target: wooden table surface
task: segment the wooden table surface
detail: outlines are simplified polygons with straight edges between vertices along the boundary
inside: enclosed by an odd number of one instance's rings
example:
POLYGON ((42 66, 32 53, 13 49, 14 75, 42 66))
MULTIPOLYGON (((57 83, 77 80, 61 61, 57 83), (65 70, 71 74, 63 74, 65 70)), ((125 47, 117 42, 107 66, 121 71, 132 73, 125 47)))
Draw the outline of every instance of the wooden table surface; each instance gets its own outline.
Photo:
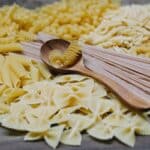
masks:
MULTIPOLYGON (((92 138, 91 138, 87 134, 83 135, 82 145, 80 147, 76 147, 66 146, 61 144, 57 149, 58 150, 150 150, 150 136, 137 136, 136 141, 134 148, 131 148, 119 142, 118 140, 114 139, 110 141, 106 142, 99 141, 92 138)), ((21 133, 8 130, 1 127, 0 128, 0 150, 50 150, 52 149, 43 142, 44 141, 32 142, 25 142, 23 141, 23 137, 21 133)), ((50 3, 55 0, 0 0, 0 6, 7 4, 8 5, 13 4, 14 2, 20 5, 30 8, 34 8, 38 6, 40 6, 47 3, 50 3)), ((150 3, 150 0, 123 0, 122 4, 129 4, 136 3, 141 4, 150 3)))

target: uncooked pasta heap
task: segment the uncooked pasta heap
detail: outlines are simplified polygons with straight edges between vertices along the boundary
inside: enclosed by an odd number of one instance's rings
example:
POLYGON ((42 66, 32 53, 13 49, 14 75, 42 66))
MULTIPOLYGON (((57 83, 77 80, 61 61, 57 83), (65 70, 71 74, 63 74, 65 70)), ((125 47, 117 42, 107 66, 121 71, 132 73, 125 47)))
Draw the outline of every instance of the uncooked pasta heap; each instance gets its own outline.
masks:
POLYGON ((130 109, 126 106, 121 103, 119 99, 102 85, 96 82, 92 79, 88 77, 79 75, 66 75, 57 77, 50 81, 42 81, 38 82, 28 85, 24 86, 23 89, 15 88, 9 88, 6 86, 1 86, 0 89, 0 122, 4 127, 16 130, 23 131, 27 132, 24 138, 25 141, 35 141, 40 139, 44 139, 47 144, 53 148, 56 148, 59 143, 76 146, 81 144, 83 131, 85 131, 91 136, 97 139, 104 141, 109 140, 115 137, 122 142, 130 146, 134 146, 135 142, 135 134, 144 135, 150 135, 150 124, 147 119, 147 114, 139 114, 130 109))
POLYGON ((71 40, 77 40, 83 35, 87 34, 95 29, 101 20, 101 19, 105 12, 109 10, 118 8, 116 4, 115 4, 110 0, 72 0, 62 0, 52 4, 41 7, 37 9, 32 10, 15 5, 11 6, 5 6, 0 9, 0 53, 3 53, 11 51, 21 51, 22 49, 19 43, 23 41, 31 41, 35 39, 38 32, 44 32, 64 39, 71 40))
POLYGON ((26 9, 16 5, 0 8, 0 53, 6 54, 0 54, 0 67, 0 124, 5 128, 26 132, 24 139, 26 141, 32 141, 44 139, 47 144, 53 148, 57 147, 59 143, 76 146, 81 144, 82 138, 82 134, 86 132, 90 136, 102 141, 109 140, 115 138, 127 145, 133 147, 135 143, 135 135, 150 135, 150 124, 148 120, 148 116, 150 112, 138 112, 133 110, 121 102, 121 100, 102 84, 97 82, 93 79, 86 76, 78 75, 65 75, 56 77, 52 77, 48 70, 43 63, 12 53, 6 53, 7 52, 21 51, 22 49, 19 43, 23 41, 31 41, 35 39, 38 32, 45 32, 67 40, 78 40, 79 38, 84 42, 93 45, 97 45, 106 48, 112 48, 118 51, 129 53, 142 56, 150 57, 150 5, 142 6, 127 6, 119 8, 109 0, 64 0, 33 10, 26 9))
POLYGON ((49 71, 46 66, 43 63, 39 62, 36 61, 26 57, 25 56, 12 53, 8 53, 10 54, 4 56, 0 54, 0 66, 4 66, 0 68, 0 86, 1 84, 14 88, 20 88, 24 86, 25 85, 29 84, 46 79, 50 79, 51 75, 49 71))
POLYGON ((112 48, 117 51, 119 52, 123 52, 135 55, 150 57, 150 6, 149 4, 147 5, 136 5, 120 7, 118 10, 110 11, 106 13, 102 20, 102 21, 96 29, 88 35, 81 39, 83 41, 88 44, 95 45, 106 48, 112 48))

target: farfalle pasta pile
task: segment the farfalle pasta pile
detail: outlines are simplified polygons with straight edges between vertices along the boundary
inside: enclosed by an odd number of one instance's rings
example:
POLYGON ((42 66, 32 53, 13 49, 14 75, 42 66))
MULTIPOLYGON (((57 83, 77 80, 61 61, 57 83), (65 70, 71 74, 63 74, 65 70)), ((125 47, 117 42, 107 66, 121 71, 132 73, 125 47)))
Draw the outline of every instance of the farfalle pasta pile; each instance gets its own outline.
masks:
POLYGON ((148 5, 137 5, 125 6, 121 7, 117 10, 113 10, 106 13, 98 27, 92 32, 88 35, 81 38, 81 41, 83 41, 88 44, 95 45, 106 48, 112 48, 117 51, 119 52, 123 52, 135 55, 141 56, 150 57, 150 8, 150 4, 146 4, 148 5))
POLYGON ((7 6, 0 8, 0 53, 3 53, 11 51, 22 51, 22 47, 19 43, 23 41, 31 41, 35 39, 38 32, 44 32, 64 39, 71 40, 77 40, 83 35, 87 34, 95 29, 101 20, 104 13, 108 10, 112 9, 116 9, 119 7, 110 0, 85 0, 61 0, 52 4, 41 7, 40 8, 31 10, 17 5, 7 6))
MULTIPOLYGON (((47 144, 55 149, 59 143, 70 145, 80 145, 82 140, 82 134, 84 130, 91 136, 97 139, 102 140, 109 140, 115 137, 122 142, 130 146, 134 146, 135 142, 135 134, 146 135, 150 135, 150 124, 147 120, 146 115, 142 114, 141 115, 136 112, 132 111, 126 106, 121 103, 118 98, 109 91, 102 85, 98 83, 92 79, 88 77, 79 75, 65 75, 54 78, 52 81, 42 81, 29 85, 24 86, 22 90, 26 92, 23 96, 20 97, 16 96, 16 100, 9 101, 9 103, 5 103, 5 107, 1 104, 0 107, 4 108, 6 107, 5 111, 0 111, 0 121, 3 126, 8 128, 27 132, 24 138, 25 141, 35 141, 40 139, 44 139, 47 144)), ((6 87, 0 87, 1 94, 0 95, 5 96, 7 93, 6 87)))

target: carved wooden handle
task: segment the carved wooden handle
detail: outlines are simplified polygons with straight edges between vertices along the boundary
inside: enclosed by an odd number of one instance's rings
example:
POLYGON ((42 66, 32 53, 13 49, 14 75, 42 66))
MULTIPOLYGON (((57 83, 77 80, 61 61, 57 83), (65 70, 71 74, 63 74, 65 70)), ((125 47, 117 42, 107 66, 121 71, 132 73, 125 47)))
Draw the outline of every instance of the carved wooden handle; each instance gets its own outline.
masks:
POLYGON ((149 59, 139 58, 133 58, 127 55, 127 59, 125 54, 119 54, 112 52, 102 52, 96 48, 89 49, 89 47, 83 47, 86 48, 83 52, 83 56, 85 60, 84 64, 81 64, 81 66, 78 65, 78 70, 81 72, 93 77, 101 82, 102 82, 109 87, 126 102, 132 106, 141 109, 149 109, 150 107, 150 71, 150 61, 149 59), (84 67, 85 64, 87 68, 84 67))
POLYGON ((76 67, 76 70, 81 73, 94 78, 99 81, 103 83, 107 86, 113 91, 122 99, 128 104, 133 107, 140 109, 146 109, 150 108, 150 102, 147 95, 144 95, 143 92, 138 92, 141 90, 133 88, 132 86, 128 86, 125 81, 122 80, 104 70, 101 66, 94 61, 94 64, 88 61, 88 63, 86 60, 85 65, 86 63, 86 67, 85 67, 81 65, 76 67), (93 71, 94 69, 94 73, 93 71))

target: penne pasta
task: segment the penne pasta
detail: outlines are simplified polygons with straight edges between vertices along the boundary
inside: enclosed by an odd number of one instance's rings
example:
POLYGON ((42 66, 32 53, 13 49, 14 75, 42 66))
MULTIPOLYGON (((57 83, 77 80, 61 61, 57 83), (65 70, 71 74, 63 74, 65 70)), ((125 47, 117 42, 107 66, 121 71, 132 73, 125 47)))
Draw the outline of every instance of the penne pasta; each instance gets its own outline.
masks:
POLYGON ((0 39, 0 43, 3 44, 8 44, 14 42, 15 42, 15 37, 1 37, 0 39))
POLYGON ((21 82, 21 86, 19 87, 22 87, 29 84, 33 83, 32 79, 22 79, 21 82))
POLYGON ((16 51, 14 52, 18 52, 22 51, 22 48, 20 44, 16 43, 10 43, 8 44, 0 44, 0 53, 12 52, 16 51))
POLYGON ((0 97, 2 95, 4 91, 8 88, 7 86, 3 84, 4 85, 0 85, 0 97))
POLYGON ((38 69, 36 67, 32 66, 31 67, 31 73, 30 71, 32 81, 34 81, 35 82, 40 80, 40 73, 38 69))
POLYGON ((11 89, 8 89, 7 94, 7 95, 4 100, 4 102, 8 104, 15 100, 16 100, 16 98, 25 94, 26 92, 26 91, 20 88, 15 88, 11 89), (8 91, 9 91, 9 92, 8 93, 8 91))
POLYGON ((0 66, 3 66, 1 70, 0 68, 0 84, 5 84, 10 87, 17 88, 23 87, 25 85, 29 84, 46 79, 49 79, 51 75, 45 65, 43 64, 30 59, 22 55, 20 55, 13 53, 8 53, 10 54, 6 56, 0 55, 0 66))
MULTIPOLYGON (((3 55, 0 55, 0 66, 3 66, 4 60, 5 60, 3 55)), ((2 74, 0 69, 0 84, 3 83, 2 74)))
POLYGON ((4 83, 8 86, 11 87, 13 87, 12 84, 10 76, 10 71, 8 65, 9 67, 8 62, 9 61, 5 60, 3 67, 1 70, 1 74, 3 82, 4 83))
POLYGON ((19 77, 14 73, 16 72, 10 71, 10 75, 13 87, 17 88, 21 87, 21 81, 19 77))
POLYGON ((1 73, 0 74, 0 84, 2 84, 3 83, 1 73))
POLYGON ((31 41, 35 39, 36 39, 36 38, 34 34, 30 32, 21 31, 18 33, 17 40, 20 41, 31 41))
POLYGON ((36 64, 38 69, 39 69, 39 71, 44 78, 46 79, 50 79, 51 75, 50 73, 44 64, 40 63, 38 63, 36 64))
POLYGON ((28 73, 23 66, 24 65, 22 65, 16 61, 13 57, 9 57, 8 55, 8 58, 7 58, 9 62, 8 61, 9 65, 11 71, 12 70, 16 75, 17 76, 20 78, 22 78, 26 79, 30 78, 28 73))
POLYGON ((26 56, 16 54, 14 53, 9 53, 9 57, 10 57, 16 61, 18 61, 18 63, 22 64, 22 65, 28 69, 29 69, 31 62, 31 60, 30 59, 25 57, 26 56))

